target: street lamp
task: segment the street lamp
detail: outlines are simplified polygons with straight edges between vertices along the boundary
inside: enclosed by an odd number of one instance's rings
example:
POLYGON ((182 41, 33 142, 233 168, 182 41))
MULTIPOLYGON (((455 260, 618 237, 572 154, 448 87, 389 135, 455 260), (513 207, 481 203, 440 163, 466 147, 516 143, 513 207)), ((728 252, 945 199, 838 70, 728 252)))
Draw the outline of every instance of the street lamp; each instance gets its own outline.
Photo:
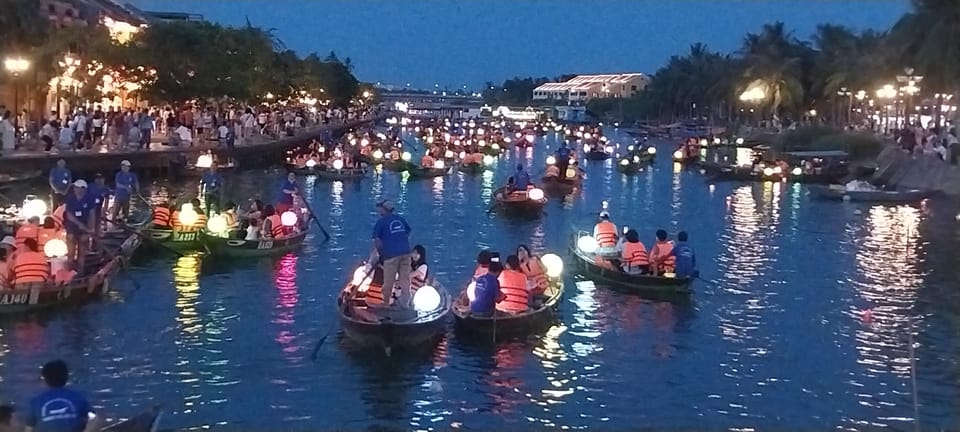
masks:
MULTIPOLYGON (((887 84, 881 88, 876 91, 877 97, 882 100, 888 100, 897 97, 898 93, 892 84, 887 84)), ((884 133, 886 134, 889 129, 889 109, 886 103, 884 103, 884 133)))
POLYGON ((765 91, 759 86, 754 86, 741 93, 739 97, 740 101, 745 102, 750 104, 754 104, 758 105, 766 98, 765 91))
MULTIPOLYGON (((848 100, 847 112, 846 117, 846 123, 850 123, 850 113, 852 110, 852 99, 853 101, 852 95, 854 94, 845 87, 841 87, 837 94, 838 96, 842 97, 846 97, 848 100)), ((837 118, 839 120, 841 116, 838 115, 837 118)), ((837 106, 838 111, 840 106, 837 106)))
MULTIPOLYGON (((75 57, 68 53, 65 55, 63 60, 59 61, 59 66, 65 70, 57 81, 56 91, 57 103, 57 110, 58 116, 62 116, 63 113, 61 105, 62 99, 60 93, 64 81, 73 82, 73 74, 80 64, 79 58, 75 57)), ((73 89, 77 89, 74 85, 73 89)), ((74 92, 74 96, 76 96, 76 92, 74 92)))
POLYGON ((910 111, 912 103, 913 95, 917 94, 920 90, 919 83, 923 80, 924 76, 913 75, 914 69, 909 67, 904 68, 904 75, 897 75, 896 80, 904 86, 899 89, 908 95, 907 105, 905 108, 905 120, 909 125, 910 121, 910 111))
MULTIPOLYGON (((30 62, 22 57, 9 57, 4 60, 4 69, 13 76, 15 80, 21 76, 30 66, 30 62)), ((18 98, 18 83, 14 82, 14 103, 13 107, 14 117, 14 126, 17 127, 18 111, 19 113, 18 106, 19 101, 18 98)))

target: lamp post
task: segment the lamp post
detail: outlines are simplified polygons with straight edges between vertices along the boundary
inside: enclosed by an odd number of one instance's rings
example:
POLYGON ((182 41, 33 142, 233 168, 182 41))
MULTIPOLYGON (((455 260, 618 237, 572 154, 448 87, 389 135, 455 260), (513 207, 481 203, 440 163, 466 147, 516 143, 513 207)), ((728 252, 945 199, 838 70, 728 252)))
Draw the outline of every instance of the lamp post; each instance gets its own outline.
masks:
POLYGON ((862 90, 858 90, 854 95, 858 102, 859 111, 862 122, 862 117, 864 117, 865 110, 863 101, 865 100, 866 96, 866 91, 862 90))
MULTIPOLYGON (((759 106, 760 102, 765 99, 765 93, 763 89, 759 87, 753 87, 743 92, 739 97, 740 101, 759 106)), ((753 109, 751 107, 751 112, 753 109)))
MULTIPOLYGON (((854 94, 845 87, 841 87, 837 94, 838 96, 847 98, 847 112, 845 116, 837 116, 838 124, 841 117, 845 117, 846 124, 850 122, 850 113, 852 110, 852 95, 854 94)), ((840 106, 838 104, 838 111, 840 106)))
POLYGON ((904 75, 898 75, 896 78, 898 82, 902 84, 900 90, 908 95, 907 103, 904 110, 905 114, 905 121, 908 125, 911 123, 910 119, 913 95, 919 93, 920 90, 919 83, 923 80, 924 76, 913 75, 914 69, 909 67, 904 68, 904 75))
MULTIPOLYGON (((898 96, 898 92, 892 84, 888 84, 877 90, 876 95, 881 101, 888 100, 892 99, 898 96)), ((884 134, 888 133, 889 129, 889 110, 888 106, 885 101, 883 106, 884 112, 884 134)))
POLYGON ((58 116, 63 116, 61 104, 62 100, 60 92, 64 80, 63 77, 69 78, 69 82, 72 82, 73 73, 79 65, 80 60, 70 54, 66 54, 63 60, 59 61, 60 67, 65 69, 61 78, 57 80, 56 92, 57 104, 57 110, 58 116))
POLYGON ((13 113, 14 111, 14 126, 19 127, 18 121, 19 103, 19 84, 17 81, 20 76, 30 67, 30 62, 22 57, 9 57, 4 60, 4 69, 13 76, 14 98, 13 113))

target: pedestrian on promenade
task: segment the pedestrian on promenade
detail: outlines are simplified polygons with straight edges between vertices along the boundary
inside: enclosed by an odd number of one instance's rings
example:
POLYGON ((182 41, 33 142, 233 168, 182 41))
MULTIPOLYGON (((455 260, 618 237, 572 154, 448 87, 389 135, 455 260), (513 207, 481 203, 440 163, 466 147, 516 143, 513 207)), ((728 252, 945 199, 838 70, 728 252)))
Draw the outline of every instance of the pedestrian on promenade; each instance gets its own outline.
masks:
POLYGON ((12 122, 11 118, 12 114, 10 110, 5 110, 0 118, 0 145, 1 143, 0 150, 12 152, 16 147, 16 129, 12 122))
POLYGON ((411 229, 408 223, 401 216, 394 214, 395 207, 392 201, 384 200, 376 204, 381 218, 376 223, 373 230, 374 245, 382 263, 384 273, 383 288, 383 298, 386 302, 391 298, 395 283, 401 287, 401 295, 397 304, 403 307, 408 307, 411 300, 410 285, 411 262, 409 236, 411 229))
POLYGON ((152 136, 152 131, 154 127, 154 119, 147 108, 144 108, 138 120, 138 125, 140 133, 140 149, 149 149, 152 136))
POLYGON ((24 422, 27 427, 36 432, 56 431, 61 432, 81 432, 85 430, 100 430, 100 419, 95 415, 89 402, 80 394, 66 387, 69 377, 69 370, 65 362, 58 360, 45 364, 41 370, 41 376, 48 389, 30 401, 29 408, 24 417, 24 422))
POLYGON ((75 150, 74 144, 76 141, 75 131, 74 130, 72 121, 68 121, 62 128, 60 128, 58 141, 60 150, 64 151, 68 149, 75 150))
POLYGON ((66 161, 61 158, 57 162, 55 167, 50 170, 48 181, 52 191, 51 202, 52 208, 56 208, 63 204, 70 185, 73 181, 71 172, 66 166, 66 161))

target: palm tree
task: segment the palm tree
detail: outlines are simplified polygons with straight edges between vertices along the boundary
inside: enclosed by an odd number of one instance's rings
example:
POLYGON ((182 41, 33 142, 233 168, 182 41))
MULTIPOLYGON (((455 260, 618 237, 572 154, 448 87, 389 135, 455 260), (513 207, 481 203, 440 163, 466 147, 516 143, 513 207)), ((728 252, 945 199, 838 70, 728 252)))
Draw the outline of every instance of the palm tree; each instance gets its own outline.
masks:
POLYGON ((764 89, 769 102, 770 113, 777 115, 784 110, 796 112, 803 102, 804 90, 803 80, 806 58, 810 49, 786 30, 782 22, 764 25, 759 33, 747 33, 740 51, 746 66, 743 75, 750 83, 750 87, 759 86, 764 89))

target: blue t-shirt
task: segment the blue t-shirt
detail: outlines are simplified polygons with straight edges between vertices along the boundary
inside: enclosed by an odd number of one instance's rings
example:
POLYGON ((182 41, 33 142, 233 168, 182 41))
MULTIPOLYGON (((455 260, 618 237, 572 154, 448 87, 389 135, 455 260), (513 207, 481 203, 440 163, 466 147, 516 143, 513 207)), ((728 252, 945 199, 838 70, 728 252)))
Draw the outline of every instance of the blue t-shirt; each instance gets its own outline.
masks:
POLYGON ((107 201, 107 197, 109 196, 111 192, 109 188, 105 185, 99 185, 95 183, 89 185, 87 193, 94 200, 95 206, 95 210, 100 211, 102 208, 103 203, 107 201))
POLYGON ((696 261, 693 249, 687 243, 679 243, 673 248, 672 253, 675 257, 676 261, 676 274, 681 277, 687 277, 691 276, 696 268, 696 261))
POLYGON ((525 190, 530 183, 530 179, 529 174, 525 171, 518 171, 515 177, 515 187, 519 190, 525 190))
POLYGON ((88 420, 88 415, 93 411, 86 399, 78 393, 65 388, 52 388, 31 400, 29 406, 29 411, 25 414, 24 421, 27 426, 32 427, 34 432, 80 432, 84 430, 88 420))
POLYGON ((277 198, 277 202, 280 203, 291 205, 293 204, 293 195, 282 192, 285 190, 292 190, 296 191, 298 189, 295 181, 290 181, 285 179, 282 183, 281 187, 280 196, 277 198))
POLYGON ((72 193, 67 196, 65 200, 64 226, 67 232, 71 234, 80 234, 84 233, 79 226, 75 224, 70 216, 71 215, 85 225, 91 213, 96 206, 95 198, 88 190, 82 199, 72 193))
POLYGON ((216 172, 208 171, 203 174, 201 182, 205 189, 205 194, 219 193, 220 189, 224 182, 223 176, 216 172))
POLYGON ((67 168, 54 167, 50 172, 49 177, 49 182, 52 189, 56 192, 61 194, 66 193, 67 190, 72 181, 72 176, 71 171, 67 168))
POLYGON ((497 277, 487 273, 477 278, 475 282, 475 298, 470 304, 471 312, 481 314, 493 314, 497 300, 500 296, 500 285, 497 277))
POLYGON ((566 162, 569 160, 570 152, 571 152, 569 148, 565 147, 562 147, 557 150, 558 159, 558 163, 562 162, 566 162))
POLYGON ((116 190, 115 195, 117 200, 129 200, 131 195, 132 190, 136 188, 138 181, 135 173, 128 171, 118 171, 115 177, 115 182, 116 190))
POLYGON ((374 226, 373 234, 373 238, 381 240, 382 248, 380 252, 382 259, 388 259, 410 253, 409 235, 411 229, 407 222, 400 216, 393 214, 389 214, 380 218, 374 226))

